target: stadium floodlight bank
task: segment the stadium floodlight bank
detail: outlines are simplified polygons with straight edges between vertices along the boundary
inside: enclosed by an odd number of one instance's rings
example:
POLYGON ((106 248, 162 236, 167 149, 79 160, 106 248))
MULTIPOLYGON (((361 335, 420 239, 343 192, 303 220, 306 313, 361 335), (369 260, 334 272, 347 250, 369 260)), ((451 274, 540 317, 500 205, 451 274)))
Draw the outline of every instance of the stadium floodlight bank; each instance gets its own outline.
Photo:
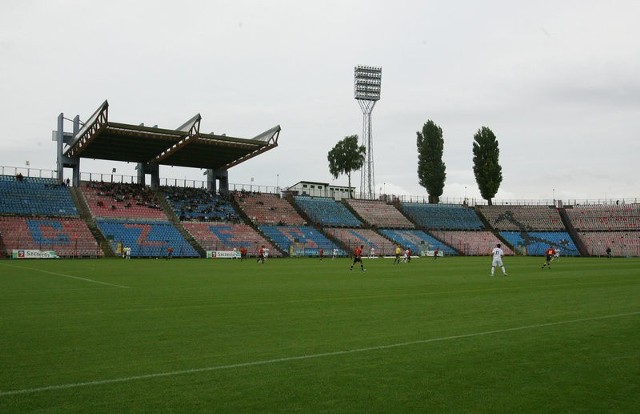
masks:
POLYGON ((354 88, 355 100, 376 101, 380 100, 381 90, 381 85, 382 67, 356 66, 354 70, 355 83, 354 88))
POLYGON ((375 194, 375 180, 373 152, 373 141, 371 131, 371 114, 376 102, 380 99, 381 91, 381 87, 382 67, 365 66, 359 65, 354 68, 354 95, 362 110, 363 114, 362 142, 366 149, 366 156, 365 161, 361 170, 361 197, 369 199, 374 198, 375 194))

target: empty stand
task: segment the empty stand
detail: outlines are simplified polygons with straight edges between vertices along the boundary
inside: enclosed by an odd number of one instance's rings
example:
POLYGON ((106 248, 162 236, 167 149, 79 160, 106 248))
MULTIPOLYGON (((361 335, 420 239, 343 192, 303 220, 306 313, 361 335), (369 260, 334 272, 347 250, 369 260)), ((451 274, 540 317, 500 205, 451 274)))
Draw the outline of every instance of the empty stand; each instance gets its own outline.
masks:
POLYGON ((195 250, 184 238, 180 233, 170 222, 154 221, 128 221, 108 219, 101 218, 97 220, 97 225, 107 240, 111 242, 114 251, 118 251, 118 247, 127 247, 131 248, 131 257, 162 257, 166 256, 168 247, 173 247, 173 256, 180 257, 200 257, 195 250))
POLYGON ((352 228, 324 228, 325 232, 341 242, 344 245, 348 252, 352 252, 357 246, 364 245, 364 254, 367 255, 372 247, 375 249, 375 255, 379 255, 388 256, 393 254, 395 247, 394 243, 381 235, 370 229, 352 228))
POLYGON ((554 207, 550 206, 524 206, 494 205, 492 206, 476 206, 477 211, 484 216, 488 223, 496 230, 540 231, 563 231, 565 228, 558 210, 554 207))
POLYGON ((273 245, 249 225, 241 223, 220 223, 216 222, 212 223, 200 222, 182 222, 183 227, 188 231, 205 250, 213 251, 218 250, 228 250, 238 249, 245 247, 251 255, 255 253, 262 244, 270 250, 270 256, 278 257, 282 255, 273 245))
POLYGON ((449 230, 479 230, 484 229, 484 225, 473 208, 459 205, 416 203, 402 203, 401 208, 405 214, 413 220, 418 226, 426 229, 449 230))
POLYGON ((352 209, 370 225, 380 228, 415 228, 415 226, 397 209, 392 205, 388 204, 384 201, 374 200, 348 199, 346 201, 352 209))
POLYGON ((575 229, 579 231, 591 231, 640 230, 640 204, 623 204, 619 205, 600 205, 578 206, 564 209, 575 229))
POLYGON ((295 196, 294 201, 305 214, 315 223, 321 226, 334 227, 361 227, 362 224, 345 205, 331 198, 323 197, 295 196))
POLYGON ((455 249, 462 254, 472 256, 476 256, 489 255, 497 243, 502 243, 502 248, 506 255, 512 255, 513 251, 509 247, 504 245, 499 238, 489 231, 452 231, 434 230, 429 233, 455 249))
POLYGON ((598 231, 587 232, 579 231, 578 235, 586 247, 590 256, 606 256, 606 251, 607 247, 611 248, 612 255, 624 257, 631 256, 635 257, 640 256, 640 231, 598 231))
POLYGON ((89 257, 102 256, 102 252, 93 236, 84 222, 78 218, 60 218, 50 217, 46 218, 8 217, 0 217, 0 230, 7 255, 13 250, 30 250, 55 251, 59 257, 89 257))
MULTIPOLYGON (((339 248, 336 244, 314 228, 307 226, 279 226, 263 225, 258 228, 282 250, 289 253, 292 256, 317 256, 321 247, 327 254, 335 248, 339 248)), ((344 254, 340 248, 340 254, 344 254)))
POLYGON ((544 255, 547 248, 551 246, 560 251, 561 255, 566 256, 579 256, 578 250, 573 240, 567 232, 525 232, 503 231, 499 234, 512 245, 519 254, 528 255, 536 255, 540 256, 544 255))
POLYGON ((440 250, 446 255, 458 255, 457 251, 443 242, 420 230, 396 230, 384 229, 380 232, 392 240, 403 248, 410 248, 415 254, 421 254, 429 250, 440 250))

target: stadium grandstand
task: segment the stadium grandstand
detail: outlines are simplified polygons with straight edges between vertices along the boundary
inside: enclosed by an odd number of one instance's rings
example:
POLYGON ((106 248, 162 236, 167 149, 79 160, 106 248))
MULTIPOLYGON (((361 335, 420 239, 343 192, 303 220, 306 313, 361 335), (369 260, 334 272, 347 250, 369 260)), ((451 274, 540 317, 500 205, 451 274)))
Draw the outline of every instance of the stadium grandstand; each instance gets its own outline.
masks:
POLYGON ((372 248, 376 256, 392 256, 397 245, 423 256, 437 249, 447 255, 488 255, 494 245, 501 242, 506 254, 542 255, 549 245, 569 256, 603 256, 609 248, 614 256, 640 256, 640 203, 600 203, 585 205, 504 204, 500 205, 433 204, 394 197, 382 197, 378 200, 294 194, 286 189, 239 188, 229 183, 228 172, 230 168, 278 146, 280 127, 276 126, 250 139, 200 133, 201 115, 196 115, 175 130, 110 122, 106 100, 85 123, 73 119, 73 132, 63 132, 63 113, 57 120, 57 171, 0 167, 0 257, 16 257, 27 252, 55 257, 97 257, 121 255, 129 250, 131 257, 162 257, 172 250, 174 257, 207 257, 210 252, 226 252, 246 249, 251 256, 264 245, 273 257, 297 256, 316 257, 323 249, 327 255, 336 250, 342 256, 349 255, 355 246, 364 245, 366 255, 372 248), (126 180, 113 174, 89 174, 85 180, 79 168, 83 158, 136 163, 137 176, 126 180), (160 186, 159 165, 205 169, 206 182, 190 182, 166 179, 160 186), (72 168, 72 179, 63 180, 65 168, 72 168))

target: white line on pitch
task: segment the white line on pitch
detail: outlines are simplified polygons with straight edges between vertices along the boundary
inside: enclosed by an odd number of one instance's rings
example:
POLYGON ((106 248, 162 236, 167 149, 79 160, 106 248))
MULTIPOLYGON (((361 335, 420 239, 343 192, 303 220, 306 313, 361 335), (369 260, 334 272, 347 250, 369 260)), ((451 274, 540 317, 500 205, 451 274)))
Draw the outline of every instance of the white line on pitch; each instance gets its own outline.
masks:
POLYGON ((639 315, 640 311, 627 313, 610 315, 553 322, 529 325, 481 332, 412 341, 392 344, 323 353, 303 355, 231 364, 164 372, 117 378, 39 387, 4 391, 0 391, 0 397, 24 394, 33 394, 47 391, 60 390, 107 384, 128 382, 132 381, 197 373, 257 366, 335 356, 390 349, 409 346, 476 337, 532 329, 576 323, 639 315))
POLYGON ((6 265, 9 267, 13 267, 15 268, 31 270, 58 276, 70 278, 84 281, 103 285, 121 288, 130 288, 130 286, 121 285, 104 282, 82 277, 76 276, 60 273, 39 269, 21 266, 11 265, 6 265))

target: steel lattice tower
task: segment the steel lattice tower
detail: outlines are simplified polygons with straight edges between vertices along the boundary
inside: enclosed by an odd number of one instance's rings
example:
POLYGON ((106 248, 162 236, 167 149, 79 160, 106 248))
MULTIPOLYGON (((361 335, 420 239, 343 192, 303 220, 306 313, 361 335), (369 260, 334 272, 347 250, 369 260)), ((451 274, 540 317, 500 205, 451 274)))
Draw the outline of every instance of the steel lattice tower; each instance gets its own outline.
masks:
POLYGON ((360 186, 361 197, 369 199, 373 198, 375 194, 375 180, 373 150, 372 127, 371 115, 376 103, 380 99, 381 89, 381 79, 382 67, 360 66, 356 66, 354 70, 354 94, 363 112, 362 143, 366 148, 366 157, 361 172, 361 188, 360 186))

